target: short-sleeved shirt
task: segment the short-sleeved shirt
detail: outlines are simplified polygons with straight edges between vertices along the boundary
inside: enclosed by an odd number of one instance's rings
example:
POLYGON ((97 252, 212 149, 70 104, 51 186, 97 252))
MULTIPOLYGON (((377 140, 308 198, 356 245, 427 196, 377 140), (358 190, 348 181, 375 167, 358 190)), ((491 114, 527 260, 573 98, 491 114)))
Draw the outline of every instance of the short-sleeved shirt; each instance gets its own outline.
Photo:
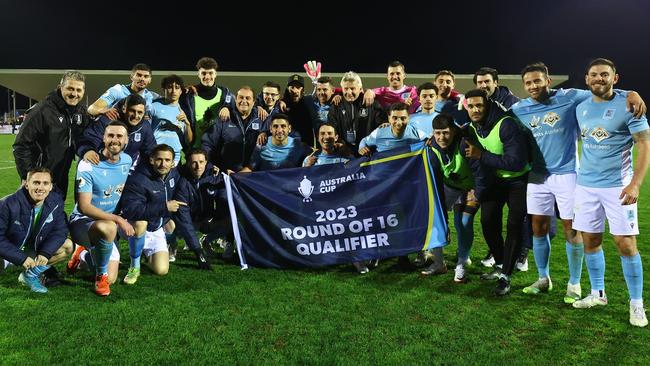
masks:
POLYGON ((584 101, 577 106, 576 110, 582 141, 580 166, 578 171, 577 184, 583 186, 597 188, 603 188, 620 187, 628 184, 633 175, 632 156, 633 141, 632 134, 649 129, 647 117, 636 118, 626 110, 626 97, 621 93, 615 90, 613 99, 602 102, 595 102, 592 97, 584 101))
MULTIPOLYGON (((134 92, 130 89, 130 85, 117 84, 112 87, 108 89, 105 93, 101 95, 99 99, 104 100, 109 107, 113 107, 117 102, 127 97, 134 92)), ((145 99, 146 105, 147 114, 151 114, 151 107, 153 100, 154 100, 160 97, 157 93, 149 91, 147 88, 138 93, 145 99)))
POLYGON ((432 121, 440 112, 434 111, 433 113, 429 113, 419 112, 411 115, 409 119, 409 124, 420 130, 424 132, 430 137, 433 133, 432 121))
POLYGON ((157 144, 166 144, 173 148, 175 153, 174 157, 174 161, 177 166, 179 163, 183 146, 177 133, 173 130, 164 128, 166 124, 170 123, 179 128, 183 135, 185 134, 185 123, 176 119, 177 117, 182 111, 178 104, 167 104, 157 101, 152 104, 152 111, 151 120, 154 137, 157 144))
MULTIPOLYGON (((313 155, 317 158, 316 162, 313 166, 319 165, 323 165, 341 163, 346 163, 351 160, 338 154, 329 154, 324 151, 320 150, 319 152, 313 155)), ((306 157, 303 161, 303 168, 307 164, 309 157, 306 157)))
POLYGON ((381 152, 393 149, 398 147, 405 146, 425 140, 429 137, 426 133, 409 124, 406 127, 402 137, 395 137, 390 126, 375 129, 372 133, 364 138, 361 142, 360 147, 368 146, 369 147, 374 146, 378 152, 381 152))
POLYGON ((551 96, 545 101, 540 103, 529 97, 513 105, 511 109, 520 121, 530 130, 537 143, 541 155, 533 153, 533 159, 543 161, 534 161, 533 166, 536 171, 539 167, 544 167, 547 172, 553 174, 568 174, 576 172, 577 162, 576 156, 577 148, 578 126, 575 116, 575 108, 581 102, 589 98, 591 94, 589 91, 576 89, 560 89, 551 91, 551 96))
MULTIPOLYGON (((96 166, 84 160, 80 161, 77 167, 76 182, 76 189, 78 193, 92 193, 91 204, 105 212, 113 213, 121 197, 125 183, 129 174, 132 162, 131 157, 125 153, 121 153, 119 161, 114 163, 102 159, 96 166)), ((71 215, 71 221, 75 221, 86 216, 81 213, 78 208, 78 204, 76 204, 71 215)))
POLYGON ((249 164, 253 171, 271 170, 275 169, 297 167, 301 166, 305 152, 303 145, 300 141, 288 136, 288 141, 286 145, 282 146, 277 146, 272 143, 272 139, 268 139, 267 143, 262 146, 256 146, 251 156, 249 164))

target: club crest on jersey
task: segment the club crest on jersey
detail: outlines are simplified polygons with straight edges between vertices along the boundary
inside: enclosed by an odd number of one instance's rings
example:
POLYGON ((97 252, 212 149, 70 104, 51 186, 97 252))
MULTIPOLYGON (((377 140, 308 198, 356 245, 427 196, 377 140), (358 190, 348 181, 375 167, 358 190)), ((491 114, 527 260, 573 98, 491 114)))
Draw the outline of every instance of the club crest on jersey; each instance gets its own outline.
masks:
POLYGON ((630 221, 634 220, 635 215, 633 210, 627 210, 627 217, 628 221, 630 221))
POLYGON ((548 112, 544 117, 543 122, 551 127, 555 127, 554 126, 560 119, 560 117, 557 113, 553 112, 548 112))
POLYGON ((170 187, 173 188, 175 184, 174 178, 170 178, 169 183, 170 187))
POLYGON ((540 118, 537 116, 533 116, 529 124, 532 129, 535 129, 541 127, 539 126, 540 118))
POLYGON ((127 165, 122 165, 122 174, 128 174, 130 170, 130 167, 127 165))
POLYGON ((598 142, 600 142, 605 139, 609 137, 609 133, 603 128, 602 127, 598 127, 594 129, 593 129, 590 135, 593 138, 598 142))
POLYGON ((607 120, 611 120, 614 116, 616 109, 606 109, 603 114, 603 116, 602 118, 607 120))
POLYGON ((58 118, 61 124, 63 121, 64 117, 63 116, 59 116, 58 118))
POLYGON ((402 92, 401 97, 404 101, 408 99, 410 96, 410 92, 405 92, 407 93, 403 93, 402 92))
POLYGON ((360 117, 366 117, 368 116, 368 112, 367 108, 361 108, 360 111, 360 117))
POLYGON ((251 128, 254 130, 259 130, 259 124, 260 123, 254 122, 252 123, 251 124, 251 128))
POLYGON ((134 134, 134 141, 136 142, 140 142, 141 140, 141 133, 138 132, 134 134))

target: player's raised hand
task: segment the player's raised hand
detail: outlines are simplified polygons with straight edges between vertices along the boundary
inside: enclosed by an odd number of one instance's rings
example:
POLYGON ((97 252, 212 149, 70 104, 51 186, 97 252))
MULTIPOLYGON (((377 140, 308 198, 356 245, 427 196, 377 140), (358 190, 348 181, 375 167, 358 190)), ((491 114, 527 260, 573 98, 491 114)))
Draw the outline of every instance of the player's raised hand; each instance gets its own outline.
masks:
POLYGON ((308 77, 312 80, 312 84, 317 84, 317 79, 320 78, 321 74, 321 63, 314 60, 311 60, 304 64, 303 66, 305 70, 308 77))

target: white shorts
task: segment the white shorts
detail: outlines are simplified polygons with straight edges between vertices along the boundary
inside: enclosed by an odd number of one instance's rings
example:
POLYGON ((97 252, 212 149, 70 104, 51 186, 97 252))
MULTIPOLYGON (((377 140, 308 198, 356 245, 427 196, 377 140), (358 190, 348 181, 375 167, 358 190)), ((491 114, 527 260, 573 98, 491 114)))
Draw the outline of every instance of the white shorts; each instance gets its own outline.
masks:
POLYGON ((576 185, 576 174, 550 174, 542 184, 527 183, 527 208, 528 214, 535 215, 541 215, 555 217, 555 203, 557 202, 561 220, 571 220, 573 217, 575 187, 576 185))
POLYGON ((590 233, 603 233, 605 226, 605 219, 606 217, 609 225, 609 230, 612 235, 639 235, 637 211, 637 204, 625 205, 621 205, 620 192, 621 194, 623 187, 599 188, 586 187, 578 185, 576 187, 575 199, 573 229, 590 233))
POLYGON ((146 231, 145 236, 145 244, 143 250, 143 256, 149 257, 156 253, 164 251, 164 252, 168 252, 168 248, 165 234, 163 228, 159 228, 159 229, 153 232, 146 231))

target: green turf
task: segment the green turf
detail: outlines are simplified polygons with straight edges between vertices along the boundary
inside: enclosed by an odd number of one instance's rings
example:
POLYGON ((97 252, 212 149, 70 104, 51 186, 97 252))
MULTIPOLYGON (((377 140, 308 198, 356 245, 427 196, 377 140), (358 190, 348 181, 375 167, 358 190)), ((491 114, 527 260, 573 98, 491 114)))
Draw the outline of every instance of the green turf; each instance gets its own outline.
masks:
MULTIPOLYGON (((198 272, 191 254, 182 253, 166 277, 156 277, 146 271, 135 286, 114 285, 108 299, 94 296, 88 276, 68 277, 71 285, 52 289, 45 295, 34 294, 17 284, 18 269, 14 267, 0 275, 0 364, 382 364, 531 364, 573 364, 650 365, 649 329, 635 329, 628 324, 628 299, 619 258, 609 237, 604 242, 607 264, 606 283, 610 304, 606 307, 579 311, 562 303, 567 278, 565 249, 561 235, 553 241, 551 272, 555 285, 553 292, 533 298, 521 294, 521 289, 537 278, 531 253, 529 272, 514 274, 513 293, 505 298, 497 298, 491 294, 493 284, 481 282, 477 277, 483 270, 477 264, 487 250, 477 224, 470 284, 454 285, 452 271, 442 276, 423 278, 416 273, 393 272, 390 260, 364 276, 357 275, 349 265, 325 270, 285 271, 262 269, 240 271, 238 267, 217 261, 213 273, 198 272)), ((0 169, 0 196, 13 192, 19 184, 15 169, 0 169)), ((641 232, 650 230, 648 217, 650 189, 647 183, 643 188, 639 212, 641 232)), ((12 167, 11 136, 0 136, 0 167, 12 167)), ((456 246, 453 242, 446 250, 447 263, 453 263, 456 246)), ((588 275, 583 267, 582 290, 589 291, 588 275)), ((639 240, 642 253, 648 241, 647 234, 639 240)), ((123 264, 120 277, 127 272, 123 264)), ((123 258, 128 257, 123 245, 123 258)))

